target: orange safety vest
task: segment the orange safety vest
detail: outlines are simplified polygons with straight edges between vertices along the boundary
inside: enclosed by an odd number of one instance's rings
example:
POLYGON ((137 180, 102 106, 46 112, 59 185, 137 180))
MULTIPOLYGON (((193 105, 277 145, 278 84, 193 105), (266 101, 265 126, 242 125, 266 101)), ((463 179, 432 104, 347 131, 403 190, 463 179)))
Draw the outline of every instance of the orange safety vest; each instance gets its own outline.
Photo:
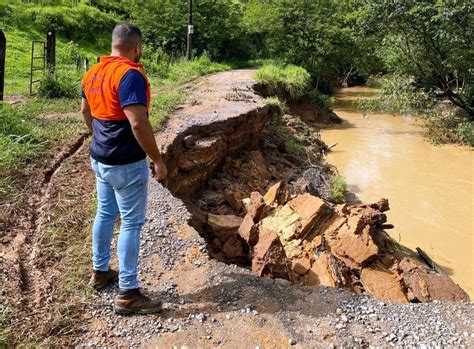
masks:
POLYGON ((121 107, 119 96, 119 85, 122 78, 130 69, 134 69, 141 73, 145 79, 147 86, 146 92, 147 100, 147 112, 149 112, 151 101, 151 94, 149 81, 141 69, 144 65, 133 62, 126 58, 115 56, 100 56, 100 62, 94 65, 84 76, 82 82, 82 89, 86 97, 91 110, 92 116, 97 119, 107 121, 115 121, 127 119, 121 107))

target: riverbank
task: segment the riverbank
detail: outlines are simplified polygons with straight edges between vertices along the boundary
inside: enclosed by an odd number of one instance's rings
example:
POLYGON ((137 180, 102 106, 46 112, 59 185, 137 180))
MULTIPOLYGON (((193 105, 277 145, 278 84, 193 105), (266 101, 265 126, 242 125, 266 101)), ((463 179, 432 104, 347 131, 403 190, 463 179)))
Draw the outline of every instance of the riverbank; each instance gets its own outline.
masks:
MULTIPOLYGON (((249 270, 211 258, 205 239, 187 223, 194 213, 189 211, 182 201, 155 181, 150 181, 149 214, 142 234, 140 278, 146 291, 164 299, 165 305, 162 315, 122 317, 113 314, 112 303, 117 286, 113 285, 99 293, 77 298, 73 309, 70 299, 64 299, 64 307, 59 307, 49 295, 58 295, 53 285, 62 277, 60 265, 50 266, 47 257, 31 260, 35 268, 27 288, 17 285, 27 301, 22 313, 14 313, 13 330, 17 340, 27 340, 46 346, 119 346, 140 347, 155 346, 174 347, 248 346, 273 347, 326 347, 330 345, 347 346, 400 344, 472 345, 472 324, 467 320, 474 316, 472 302, 446 302, 404 306, 353 294, 340 288, 294 284, 282 279, 260 278, 249 270), (60 319, 44 315, 60 314, 60 319), (433 319, 437 321, 434 331, 433 319)), ((274 109, 252 90, 252 70, 221 73, 198 80, 190 88, 186 102, 177 108, 158 137, 162 150, 175 141, 189 148, 187 152, 168 153, 173 157, 165 157, 174 176, 166 184, 175 194, 199 177, 199 166, 213 160, 216 150, 223 149, 231 172, 238 173, 239 163, 230 150, 237 150, 260 133, 265 114, 274 109), (194 132, 203 130, 231 132, 233 142, 222 142, 221 138, 194 132), (177 160, 172 166, 171 159, 177 160)), ((80 186, 83 190, 92 191, 91 173, 82 171, 88 159, 85 144, 54 172, 51 188, 61 188, 61 184, 77 187, 87 178, 87 185, 80 186)), ((80 283, 70 283, 86 294, 87 275, 79 274, 80 283)), ((87 235, 84 231, 83 241, 73 242, 75 247, 83 251, 87 235)), ((294 131, 302 132, 296 120, 287 118, 294 131)), ((17 260, 12 258, 8 265, 14 272, 17 260)), ((285 154, 289 150, 284 147, 271 150, 285 154)), ((49 197, 54 199, 62 193, 55 190, 49 197)), ((187 187, 191 196, 198 193, 192 187, 187 187)), ((241 161, 240 172, 245 168, 245 161, 241 161)), ((289 137, 285 123, 283 135, 289 137)), ((41 245, 33 245, 39 254, 41 245)), ((68 259, 72 267, 76 266, 75 261, 68 259)), ((285 161, 302 161, 289 157, 285 161)), ((271 141, 266 147, 274 147, 271 141)))
POLYGON ((473 203, 470 197, 474 189, 474 173, 472 169, 474 165, 474 153, 467 147, 451 145, 434 146, 425 138, 422 124, 416 119, 398 115, 376 114, 366 115, 357 108, 357 101, 366 98, 376 98, 377 89, 363 87, 355 87, 340 90, 336 95, 335 112, 346 121, 341 125, 321 131, 322 138, 327 144, 339 143, 328 156, 327 160, 336 166, 347 181, 351 190, 364 202, 370 202, 378 199, 380 195, 390 198, 392 210, 387 213, 389 219, 396 227, 389 233, 397 241, 413 249, 420 247, 424 250, 458 283, 473 297, 474 293, 474 276, 472 267, 474 263, 472 251, 474 238, 473 203))

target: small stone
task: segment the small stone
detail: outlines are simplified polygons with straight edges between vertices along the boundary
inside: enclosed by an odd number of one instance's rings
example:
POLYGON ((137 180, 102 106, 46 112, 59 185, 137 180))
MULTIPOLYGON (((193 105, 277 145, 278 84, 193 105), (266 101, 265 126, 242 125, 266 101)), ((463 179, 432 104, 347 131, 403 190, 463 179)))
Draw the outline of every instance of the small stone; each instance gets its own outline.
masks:
POLYGON ((288 343, 289 343, 290 346, 296 345, 297 343, 298 342, 294 339, 289 339, 288 343))
POLYGON ((378 315, 376 314, 370 314, 369 317, 371 320, 376 321, 378 320, 378 315))
POLYGON ((342 309, 338 308, 336 310, 336 314, 339 315, 343 314, 342 313, 342 309))

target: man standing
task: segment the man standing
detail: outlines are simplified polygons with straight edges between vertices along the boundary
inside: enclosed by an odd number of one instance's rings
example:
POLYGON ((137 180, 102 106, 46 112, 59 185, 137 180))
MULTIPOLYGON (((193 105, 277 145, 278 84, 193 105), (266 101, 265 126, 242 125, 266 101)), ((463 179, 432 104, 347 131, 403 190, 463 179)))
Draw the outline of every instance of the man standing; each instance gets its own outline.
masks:
POLYGON ((91 164, 96 176, 98 206, 93 228, 93 272, 91 283, 95 289, 101 289, 118 277, 119 281, 119 292, 115 299, 115 312, 120 314, 139 313, 152 313, 160 310, 162 302, 147 297, 140 292, 137 275, 140 240, 140 232, 145 220, 146 214, 148 170, 146 155, 152 160, 157 179, 161 180, 166 177, 167 171, 160 155, 148 117, 151 96, 149 82, 141 69, 142 65, 138 63, 141 57, 141 33, 138 27, 130 24, 119 24, 113 30, 111 56, 101 56, 100 62, 93 66, 85 75, 82 82, 82 101, 81 112, 88 127, 93 135, 90 147, 91 164), (109 268, 110 250, 115 220, 119 213, 121 218, 121 224, 118 245, 119 273, 109 268))

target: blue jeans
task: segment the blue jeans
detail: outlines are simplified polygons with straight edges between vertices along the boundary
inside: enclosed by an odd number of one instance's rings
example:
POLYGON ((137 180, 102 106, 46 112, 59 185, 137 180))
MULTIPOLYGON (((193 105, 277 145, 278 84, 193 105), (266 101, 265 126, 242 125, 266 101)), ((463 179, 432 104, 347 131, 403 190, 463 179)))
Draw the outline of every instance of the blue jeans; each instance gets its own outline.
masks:
POLYGON ((105 165, 91 158, 91 165, 96 175, 98 207, 93 227, 93 269, 99 271, 109 271, 110 250, 115 220, 119 213, 121 218, 121 224, 117 247, 119 263, 119 287, 123 290, 138 288, 137 270, 140 244, 140 233, 146 217, 147 187, 149 172, 146 159, 128 165, 105 165))

